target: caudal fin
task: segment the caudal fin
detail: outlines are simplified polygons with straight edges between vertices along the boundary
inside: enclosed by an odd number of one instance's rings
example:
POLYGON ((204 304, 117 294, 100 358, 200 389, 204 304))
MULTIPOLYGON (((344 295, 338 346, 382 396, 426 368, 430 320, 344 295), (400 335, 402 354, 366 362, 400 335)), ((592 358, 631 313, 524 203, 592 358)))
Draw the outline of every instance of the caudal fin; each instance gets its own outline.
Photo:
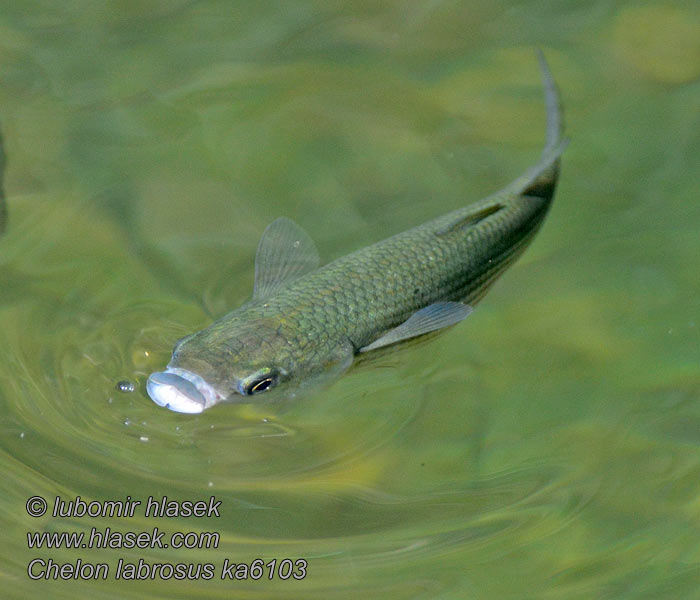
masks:
POLYGON ((536 52, 537 59, 540 67, 545 94, 545 100, 547 120, 546 129, 546 141, 542 156, 543 158, 551 154, 562 141, 563 137, 564 126, 560 96, 547 62, 542 51, 538 48, 536 52))
POLYGON ((546 126, 545 145, 539 161, 507 187, 505 191, 520 195, 551 199, 558 177, 560 156, 568 145, 570 139, 563 137, 564 123, 559 93, 546 60, 541 50, 536 49, 536 54, 541 71, 545 95, 546 117, 546 126))

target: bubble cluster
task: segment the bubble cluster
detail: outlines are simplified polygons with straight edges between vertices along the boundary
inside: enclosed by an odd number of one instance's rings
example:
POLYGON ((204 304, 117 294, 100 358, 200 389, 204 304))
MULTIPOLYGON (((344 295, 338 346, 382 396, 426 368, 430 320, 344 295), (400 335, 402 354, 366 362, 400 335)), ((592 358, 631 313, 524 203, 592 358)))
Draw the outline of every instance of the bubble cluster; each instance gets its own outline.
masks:
POLYGON ((122 380, 117 383, 115 387, 119 391, 125 393, 132 393, 135 389, 135 385, 133 382, 126 380, 122 380))

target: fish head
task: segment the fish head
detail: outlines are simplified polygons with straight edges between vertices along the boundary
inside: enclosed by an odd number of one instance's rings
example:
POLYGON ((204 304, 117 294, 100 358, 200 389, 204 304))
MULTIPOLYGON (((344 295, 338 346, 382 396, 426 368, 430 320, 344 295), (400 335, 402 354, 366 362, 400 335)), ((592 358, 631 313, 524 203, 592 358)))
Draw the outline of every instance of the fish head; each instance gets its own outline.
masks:
POLYGON ((165 371, 154 373, 148 379, 147 392, 155 402, 177 412, 198 413, 220 402, 249 402, 251 397, 270 391, 291 379, 298 370, 289 337, 277 323, 261 319, 229 320, 224 323, 217 322, 208 328, 180 340, 176 343, 171 360, 165 371))

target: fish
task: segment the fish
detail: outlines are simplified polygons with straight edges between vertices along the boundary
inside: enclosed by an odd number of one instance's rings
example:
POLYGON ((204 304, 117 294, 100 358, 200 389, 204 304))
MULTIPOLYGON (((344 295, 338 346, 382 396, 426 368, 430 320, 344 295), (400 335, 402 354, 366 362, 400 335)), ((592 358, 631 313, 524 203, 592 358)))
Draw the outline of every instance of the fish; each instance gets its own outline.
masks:
POLYGON ((465 319, 500 275, 520 256, 540 227, 551 204, 559 176, 561 156, 569 141, 565 138, 560 96, 543 53, 536 51, 543 81, 546 111, 546 141, 539 160, 514 181, 488 197, 353 252, 320 267, 319 253, 306 231, 284 216, 271 223, 262 234, 256 253, 253 299, 204 328, 177 341, 166 369, 149 375, 146 391, 156 404, 181 413, 199 413, 223 402, 257 402, 262 395, 293 399, 307 383, 326 373, 343 373, 358 355, 391 346, 451 327, 465 319))

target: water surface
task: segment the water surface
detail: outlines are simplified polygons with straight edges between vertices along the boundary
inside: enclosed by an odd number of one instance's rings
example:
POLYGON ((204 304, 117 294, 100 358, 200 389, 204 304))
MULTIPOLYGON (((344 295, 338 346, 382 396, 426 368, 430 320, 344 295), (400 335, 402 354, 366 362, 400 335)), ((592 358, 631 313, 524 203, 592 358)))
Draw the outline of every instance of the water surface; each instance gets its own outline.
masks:
POLYGON ((689 3, 520 2, 170 2, 3 2, 0 20, 0 119, 6 154, 7 229, 0 241, 0 569, 4 597, 99 598, 525 598, 700 598, 700 284, 699 123, 700 15, 689 3), (309 231, 328 261, 497 190, 535 160, 543 143, 545 118, 534 46, 544 49, 562 92, 571 141, 551 214, 531 247, 464 323, 435 339, 361 365, 331 386, 289 406, 219 406, 200 415, 180 415, 157 407, 145 394, 145 378, 166 364, 174 341, 245 301, 252 291, 254 249, 265 226, 279 215, 289 216, 309 231), (35 496, 93 501, 158 498, 222 501, 220 518, 92 518, 29 517, 24 503, 35 496), (217 549, 28 549, 26 532, 89 532, 92 527, 126 531, 209 531, 221 534, 217 549), (116 581, 117 560, 216 565, 213 579, 116 581), (249 563, 255 559, 307 559, 304 580, 220 580, 223 562, 249 563), (110 564, 106 581, 31 581, 26 565, 34 558, 110 564), (136 384, 132 394, 115 389, 123 379, 136 384))

